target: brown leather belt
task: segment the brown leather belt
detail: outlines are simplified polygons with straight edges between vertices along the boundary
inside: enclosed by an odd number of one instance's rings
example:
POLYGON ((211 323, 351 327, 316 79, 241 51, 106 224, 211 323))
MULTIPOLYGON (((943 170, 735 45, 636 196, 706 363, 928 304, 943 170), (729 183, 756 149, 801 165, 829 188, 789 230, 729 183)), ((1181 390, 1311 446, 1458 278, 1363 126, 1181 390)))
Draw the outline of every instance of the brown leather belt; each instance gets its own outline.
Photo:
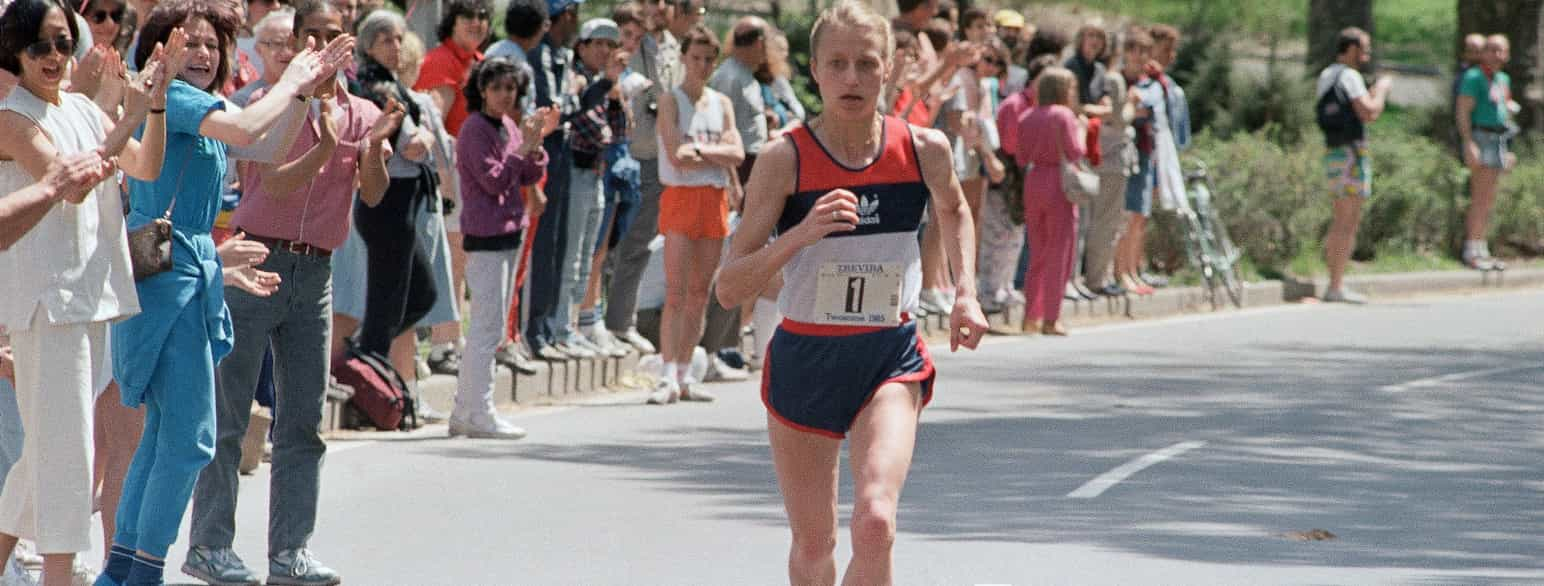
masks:
POLYGON ((268 247, 270 251, 285 251, 293 254, 323 258, 330 258, 332 251, 301 242, 297 242, 261 236, 247 233, 245 239, 263 244, 268 247))

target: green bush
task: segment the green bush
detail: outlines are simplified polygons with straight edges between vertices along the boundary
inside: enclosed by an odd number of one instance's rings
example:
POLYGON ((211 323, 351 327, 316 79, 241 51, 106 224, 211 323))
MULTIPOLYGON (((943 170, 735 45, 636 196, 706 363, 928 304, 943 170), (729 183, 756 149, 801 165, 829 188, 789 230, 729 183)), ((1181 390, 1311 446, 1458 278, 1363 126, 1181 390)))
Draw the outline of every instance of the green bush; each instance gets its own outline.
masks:
POLYGON ((1493 221, 1493 242, 1498 245, 1495 250, 1498 254, 1535 256, 1544 255, 1544 192, 1539 186, 1544 184, 1544 158, 1528 158, 1502 179, 1493 221))
MULTIPOLYGON (((1303 271, 1301 258, 1316 255, 1332 214, 1323 161, 1324 150, 1314 133, 1313 139, 1283 146, 1282 130, 1270 124, 1262 130, 1223 137, 1204 132, 1184 157, 1206 163, 1213 183, 1213 199, 1235 244, 1245 252, 1247 262, 1264 275, 1273 276, 1303 271)), ((1464 201, 1460 198, 1466 173, 1438 142, 1401 132, 1382 132, 1371 136, 1374 196, 1367 204, 1354 258, 1365 261, 1380 257, 1433 257, 1449 253, 1464 201)), ((1544 199, 1523 187, 1544 181, 1544 160, 1518 170, 1508 181, 1497 229, 1507 242, 1518 240, 1539 245, 1544 239, 1544 199)), ((1154 216, 1148 250, 1153 263, 1171 272, 1186 264, 1181 225, 1169 214, 1159 213, 1154 216)))

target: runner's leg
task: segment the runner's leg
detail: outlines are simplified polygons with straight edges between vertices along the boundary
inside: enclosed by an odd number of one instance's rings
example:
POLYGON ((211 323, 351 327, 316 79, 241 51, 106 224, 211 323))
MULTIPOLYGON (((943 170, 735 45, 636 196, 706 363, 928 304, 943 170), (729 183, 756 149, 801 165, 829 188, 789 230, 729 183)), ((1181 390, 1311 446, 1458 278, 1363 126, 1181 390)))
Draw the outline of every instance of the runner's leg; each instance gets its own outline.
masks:
POLYGON ((850 431, 849 453, 855 480, 855 498, 851 528, 853 543, 853 557, 842 583, 848 586, 892 584, 892 548, 895 536, 898 501, 911 464, 922 402, 920 383, 908 383, 889 383, 882 386, 859 415, 850 431))
POLYGON ((835 584, 836 574, 834 555, 837 531, 837 497, 841 440, 796 430, 785 425, 769 414, 767 418, 770 443, 780 489, 788 517, 792 540, 788 567, 790 584, 797 586, 827 586, 835 584))

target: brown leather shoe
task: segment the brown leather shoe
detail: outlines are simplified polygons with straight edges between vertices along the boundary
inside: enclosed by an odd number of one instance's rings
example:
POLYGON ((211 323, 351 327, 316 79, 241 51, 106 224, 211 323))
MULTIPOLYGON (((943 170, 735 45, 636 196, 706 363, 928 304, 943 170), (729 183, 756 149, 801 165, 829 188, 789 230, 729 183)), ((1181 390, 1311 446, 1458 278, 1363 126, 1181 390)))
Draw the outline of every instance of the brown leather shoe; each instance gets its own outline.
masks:
POLYGON ((1064 337, 1069 335, 1068 330, 1057 322, 1055 321, 1046 321, 1042 327, 1041 332, 1043 335, 1052 336, 1059 336, 1064 337))

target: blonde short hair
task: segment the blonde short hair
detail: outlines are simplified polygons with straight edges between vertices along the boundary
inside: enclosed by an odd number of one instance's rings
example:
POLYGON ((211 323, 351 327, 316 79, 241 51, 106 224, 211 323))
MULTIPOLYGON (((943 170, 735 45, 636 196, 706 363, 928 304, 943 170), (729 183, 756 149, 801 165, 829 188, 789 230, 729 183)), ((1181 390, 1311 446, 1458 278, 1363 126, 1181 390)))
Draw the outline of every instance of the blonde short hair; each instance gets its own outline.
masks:
POLYGON ((425 54, 426 50, 422 37, 411 31, 404 31, 400 52, 401 56, 397 73, 399 79, 406 87, 411 87, 416 83, 425 54))
MULTIPOLYGON (((1057 104, 1069 106, 1069 90, 1076 91, 1077 81, 1076 76, 1069 70, 1063 67, 1057 66, 1047 68, 1036 78, 1038 103, 1042 106, 1057 104)), ((1071 102, 1075 104, 1079 98, 1074 93, 1070 98, 1071 102)))
POLYGON ((839 0, 835 5, 822 12, 811 29, 810 53, 812 61, 817 57, 821 38, 828 28, 835 26, 862 28, 878 35, 882 45, 883 58, 886 63, 891 61, 894 51, 894 42, 890 22, 872 9, 869 5, 853 0, 839 0))

